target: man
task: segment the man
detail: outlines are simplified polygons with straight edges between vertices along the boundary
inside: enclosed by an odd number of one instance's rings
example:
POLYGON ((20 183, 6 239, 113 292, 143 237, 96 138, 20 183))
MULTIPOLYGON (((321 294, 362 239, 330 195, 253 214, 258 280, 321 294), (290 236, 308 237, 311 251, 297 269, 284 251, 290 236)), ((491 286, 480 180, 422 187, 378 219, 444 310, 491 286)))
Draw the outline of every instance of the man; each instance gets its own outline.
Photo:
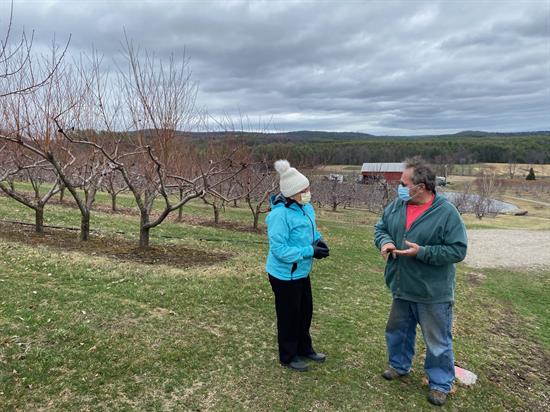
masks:
POLYGON ((465 259, 467 248, 467 238, 464 224, 456 208, 442 196, 435 193, 435 173, 419 157, 407 161, 398 190, 398 198, 388 205, 379 221, 375 226, 375 243, 386 262, 385 280, 393 295, 393 301, 385 333, 390 367, 381 374, 387 380, 399 379, 409 373, 415 349, 416 325, 420 324, 427 351, 424 368, 429 380, 430 389, 428 399, 434 405, 444 405, 454 379, 454 358, 452 344, 452 313, 455 283, 455 264, 465 259))

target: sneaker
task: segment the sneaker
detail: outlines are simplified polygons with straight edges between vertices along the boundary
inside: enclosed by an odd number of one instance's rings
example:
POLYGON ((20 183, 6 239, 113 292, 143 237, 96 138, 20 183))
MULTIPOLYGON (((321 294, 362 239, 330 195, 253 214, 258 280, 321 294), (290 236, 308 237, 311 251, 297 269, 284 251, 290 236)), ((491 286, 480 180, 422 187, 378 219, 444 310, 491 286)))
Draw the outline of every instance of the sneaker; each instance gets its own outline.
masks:
POLYGON ((399 379, 408 375, 409 374, 400 374, 394 369, 390 367, 382 373, 382 377, 387 380, 394 380, 399 379))
POLYGON ((443 392, 436 390, 430 390, 427 398, 429 402, 435 405, 440 406, 446 403, 447 394, 443 392))
POLYGON ((288 363, 282 363, 281 361, 281 365, 290 369, 301 372, 307 371, 309 367, 305 362, 296 357, 288 363))
POLYGON ((301 358, 307 359, 320 363, 324 362, 326 358, 326 355, 322 353, 314 352, 313 353, 305 355, 302 355, 301 358))

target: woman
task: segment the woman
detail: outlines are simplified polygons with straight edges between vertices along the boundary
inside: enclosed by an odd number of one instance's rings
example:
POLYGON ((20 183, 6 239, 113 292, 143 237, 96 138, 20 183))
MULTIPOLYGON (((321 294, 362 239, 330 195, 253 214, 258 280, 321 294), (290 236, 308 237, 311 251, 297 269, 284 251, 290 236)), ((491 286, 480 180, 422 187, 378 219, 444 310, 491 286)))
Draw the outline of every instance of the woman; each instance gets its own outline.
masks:
POLYGON ((310 203, 309 180, 295 168, 291 168, 288 160, 278 160, 274 166, 280 177, 280 193, 271 197, 271 210, 265 221, 268 229, 269 249, 266 265, 266 269, 275 298, 279 354, 280 363, 284 366, 299 371, 306 371, 309 366, 303 361, 308 359, 322 363, 326 358, 325 354, 314 352, 309 331, 312 317, 312 296, 309 274, 311 270, 313 257, 319 259, 329 256, 329 250, 316 229, 314 210, 310 203))

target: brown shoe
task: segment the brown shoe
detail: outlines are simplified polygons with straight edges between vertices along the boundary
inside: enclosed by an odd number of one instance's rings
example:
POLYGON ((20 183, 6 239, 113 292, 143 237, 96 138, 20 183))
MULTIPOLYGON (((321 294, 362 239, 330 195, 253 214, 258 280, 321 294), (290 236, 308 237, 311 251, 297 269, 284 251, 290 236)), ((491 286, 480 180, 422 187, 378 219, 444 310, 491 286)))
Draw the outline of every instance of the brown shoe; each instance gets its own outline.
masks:
POLYGON ((428 401, 433 404, 439 406, 445 404, 447 396, 447 394, 443 392, 436 390, 430 390, 428 396, 428 401))
POLYGON ((394 369, 390 367, 382 373, 382 377, 387 380, 394 380, 399 379, 408 375, 409 374, 400 374, 394 369))

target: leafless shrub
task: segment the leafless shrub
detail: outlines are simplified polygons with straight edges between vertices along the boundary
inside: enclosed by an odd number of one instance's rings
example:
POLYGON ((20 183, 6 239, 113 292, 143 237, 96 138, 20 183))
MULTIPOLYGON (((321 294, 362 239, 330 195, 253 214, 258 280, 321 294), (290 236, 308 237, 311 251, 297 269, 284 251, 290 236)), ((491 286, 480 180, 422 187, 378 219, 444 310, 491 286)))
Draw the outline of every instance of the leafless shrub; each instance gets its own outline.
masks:
POLYGON ((497 190, 497 184, 495 174, 491 172, 483 172, 474 180, 474 185, 476 188, 476 193, 477 195, 473 203, 473 211, 476 217, 480 219, 489 214, 494 215, 496 212, 494 206, 494 196, 497 190))

